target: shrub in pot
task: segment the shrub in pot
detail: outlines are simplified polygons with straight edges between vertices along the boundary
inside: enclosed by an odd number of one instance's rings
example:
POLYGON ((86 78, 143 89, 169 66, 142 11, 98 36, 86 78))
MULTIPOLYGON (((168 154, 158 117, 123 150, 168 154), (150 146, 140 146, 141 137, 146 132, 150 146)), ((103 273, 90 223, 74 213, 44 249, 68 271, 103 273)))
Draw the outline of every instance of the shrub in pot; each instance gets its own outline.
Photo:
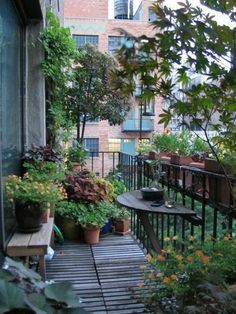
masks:
POLYGON ((121 208, 117 207, 117 211, 114 213, 113 218, 114 226, 114 230, 116 234, 124 235, 130 232, 130 212, 126 209, 122 207, 121 208))
POLYGON ((15 213, 19 231, 24 232, 36 232, 41 228, 41 224, 44 213, 46 208, 47 208, 46 203, 54 203, 65 198, 66 196, 64 189, 59 185, 55 183, 50 181, 42 182, 36 181, 26 174, 22 177, 13 175, 8 177, 5 185, 7 198, 9 202, 13 204, 15 208, 15 213))
POLYGON ((159 152, 159 159, 171 160, 170 159, 170 157, 172 153, 177 151, 178 147, 178 138, 176 134, 174 133, 163 133, 154 135, 152 140, 155 151, 159 152))
POLYGON ((112 202, 115 196, 114 191, 112 184, 108 181, 102 178, 98 177, 94 174, 86 170, 82 170, 72 175, 68 176, 65 182, 65 187, 68 195, 68 199, 77 202, 85 204, 98 204, 102 201, 108 201, 112 202))
POLYGON ((29 162, 42 161, 57 162, 61 162, 63 161, 63 157, 61 153, 55 150, 49 145, 44 146, 40 146, 32 145, 30 149, 29 147, 25 152, 22 158, 24 160, 22 161, 29 162))
POLYGON ((86 209, 85 205, 76 203, 72 201, 60 201, 62 202, 58 202, 55 206, 55 222, 57 226, 58 226, 64 237, 65 238, 69 240, 77 240, 82 237, 82 232, 81 227, 79 223, 80 218, 87 209, 86 209))
POLYGON ((106 213, 99 210, 95 204, 90 204, 86 211, 81 215, 80 219, 80 223, 83 228, 84 232, 84 238, 86 243, 89 244, 97 244, 99 241, 99 236, 101 227, 104 226, 104 225, 107 221, 106 213))
POLYGON ((73 146, 68 148, 68 149, 66 152, 66 156, 67 160, 69 163, 69 167, 71 167, 71 164, 74 169, 79 170, 86 165, 86 160, 89 156, 89 151, 82 145, 78 143, 75 143, 77 144, 73 146))

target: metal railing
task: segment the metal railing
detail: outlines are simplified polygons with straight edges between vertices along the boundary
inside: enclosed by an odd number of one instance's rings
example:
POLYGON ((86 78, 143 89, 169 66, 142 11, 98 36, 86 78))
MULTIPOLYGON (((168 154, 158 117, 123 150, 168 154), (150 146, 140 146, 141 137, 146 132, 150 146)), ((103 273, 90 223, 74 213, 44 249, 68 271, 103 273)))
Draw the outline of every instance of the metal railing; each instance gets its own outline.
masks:
MULTIPOLYGON (((196 216, 187 219, 179 216, 150 214, 150 221, 154 231, 159 240, 162 247, 165 245, 165 238, 170 238, 176 235, 182 240, 186 240, 193 236, 202 242, 209 238, 216 238, 222 236, 226 233, 232 234, 236 233, 236 210, 233 204, 233 198, 229 190, 226 179, 223 175, 188 166, 182 166, 171 164, 167 162, 161 162, 161 170, 165 173, 160 182, 168 194, 168 189, 174 189, 177 194, 177 201, 186 207, 196 212, 196 216)), ((133 156, 118 152, 111 153, 105 152, 100 152, 98 157, 91 158, 91 166, 95 164, 95 158, 100 161, 100 174, 116 173, 120 179, 124 182, 128 190, 136 190, 149 185, 152 180, 153 169, 148 162, 143 159, 142 156, 133 156), (110 164, 105 161, 110 159, 110 164)), ((150 242, 146 235, 140 222, 137 217, 136 213, 133 209, 131 212, 131 221, 132 231, 134 235, 149 252, 151 249, 150 242)), ((232 185, 236 185, 236 177, 229 176, 232 185)))

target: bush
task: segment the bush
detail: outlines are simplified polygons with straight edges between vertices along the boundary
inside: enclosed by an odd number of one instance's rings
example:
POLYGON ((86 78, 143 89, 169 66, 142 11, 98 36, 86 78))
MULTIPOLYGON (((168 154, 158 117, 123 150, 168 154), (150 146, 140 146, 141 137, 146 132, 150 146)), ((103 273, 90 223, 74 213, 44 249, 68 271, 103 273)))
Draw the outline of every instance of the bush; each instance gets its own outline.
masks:
POLYGON ((115 196, 113 187, 111 183, 103 178, 97 177, 92 173, 88 171, 84 170, 72 175, 68 176, 65 183, 65 187, 68 195, 68 199, 79 203, 88 204, 93 203, 98 204, 102 201, 108 201, 112 202, 115 196))

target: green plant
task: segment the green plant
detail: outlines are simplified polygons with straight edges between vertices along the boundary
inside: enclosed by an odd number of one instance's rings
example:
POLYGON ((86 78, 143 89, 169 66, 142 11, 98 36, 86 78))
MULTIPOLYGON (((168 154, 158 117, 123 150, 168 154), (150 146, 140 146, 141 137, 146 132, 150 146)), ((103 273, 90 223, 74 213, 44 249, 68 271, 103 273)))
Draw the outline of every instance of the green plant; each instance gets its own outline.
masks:
POLYGON ((126 192, 126 187, 124 183, 117 175, 111 174, 106 177, 106 181, 107 180, 112 184, 114 191, 114 198, 118 197, 117 196, 122 194, 126 192))
POLYGON ((82 145, 78 143, 77 142, 76 146, 69 147, 66 153, 66 155, 69 161, 72 162, 76 162, 80 163, 81 166, 85 166, 86 164, 86 160, 89 156, 89 153, 87 149, 82 145))
POLYGON ((97 206, 97 210, 101 212, 103 215, 104 213, 107 218, 109 218, 114 217, 115 213, 119 210, 118 206, 113 202, 101 201, 103 202, 100 202, 97 206))
POLYGON ((78 223, 79 223, 80 218, 84 213, 87 209, 85 205, 73 202, 67 201, 59 201, 61 202, 57 202, 55 206, 55 214, 61 217, 64 217, 69 218, 78 223))
POLYGON ((113 89, 111 75, 111 71, 115 66, 115 59, 101 52, 95 47, 91 45, 86 45, 78 49, 78 55, 73 70, 73 83, 69 92, 70 98, 70 102, 68 108, 74 123, 77 127, 77 141, 82 143, 86 124, 87 121, 97 119, 104 120, 108 120, 110 124, 120 124, 125 118, 126 114, 130 108, 129 99, 121 93, 120 88, 113 89))
POLYGON ((176 134, 174 133, 163 133, 159 134, 155 134, 153 137, 152 141, 156 151, 160 152, 173 153, 177 151, 178 147, 178 138, 176 134))
POLYGON ((153 309, 159 306, 166 312, 169 299, 169 308, 175 313, 184 313, 183 307, 186 305, 192 305, 196 302, 195 293, 206 283, 219 286, 219 288, 225 289, 228 283, 236 280, 236 273, 234 267, 236 260, 236 240, 226 236, 222 240, 209 241, 205 244, 196 243, 194 237, 190 237, 190 242, 184 244, 186 249, 184 252, 179 250, 174 247, 172 242, 178 242, 177 235, 172 238, 164 238, 165 242, 169 244, 161 253, 156 256, 152 257, 148 254, 147 259, 152 268, 144 268, 143 282, 139 286, 148 290, 148 294, 144 292, 142 296, 145 302, 153 309))
POLYGON ((54 283, 48 284, 42 281, 40 275, 25 267, 22 263, 14 261, 6 256, 5 268, 0 270, 0 313, 27 313, 31 314, 36 313, 75 313, 82 314, 87 312, 81 308, 80 299, 75 293, 71 284, 67 283, 54 283))
POLYGON ((131 215, 129 211, 123 207, 119 208, 118 206, 117 209, 113 214, 113 219, 117 221, 125 220, 130 219, 131 215))
POLYGON ((155 149, 154 145, 152 144, 154 143, 147 142, 143 142, 143 141, 139 143, 137 148, 136 149, 137 152, 142 154, 147 153, 151 152, 149 151, 154 151, 155 149))
POLYGON ((92 173, 88 171, 84 170, 72 175, 68 176, 65 182, 65 186, 69 199, 78 202, 87 204, 92 203, 98 204, 102 201, 114 201, 114 190, 112 184, 108 181, 102 178, 96 176, 92 173))
POLYGON ((69 83, 72 79, 72 67, 76 54, 75 42, 71 36, 70 29, 60 26, 60 22, 53 12, 47 11, 47 24, 45 29, 40 35, 39 39, 45 50, 45 58, 42 64, 43 71, 46 79, 47 103, 47 109, 46 113, 48 132, 47 137, 49 142, 54 145, 57 137, 62 137, 65 141, 70 138, 73 125, 67 105, 69 101, 69 83))
POLYGON ((45 162, 37 161, 32 162, 34 163, 27 162, 23 163, 23 166, 26 171, 27 172, 29 177, 38 182, 44 182, 48 181, 57 182, 62 182, 65 178, 65 171, 62 163, 58 163, 46 161, 45 162))
POLYGON ((29 202, 48 203, 46 202, 55 203, 67 197, 63 187, 55 183, 48 181, 43 182, 37 181, 25 174, 22 178, 14 175, 8 176, 6 183, 6 191, 9 201, 19 201, 24 203, 29 202))
POLYGON ((191 133, 187 130, 185 130, 177 134, 177 140, 178 146, 176 152, 179 154, 177 155, 186 156, 191 156, 193 152, 193 139, 191 133))
POLYGON ((100 227, 100 228, 106 223, 108 219, 107 220, 106 212, 98 209, 97 205, 93 204, 90 204, 86 211, 81 215, 80 219, 80 223, 82 227, 100 227))
POLYGON ((25 162, 45 161, 52 162, 62 162, 63 160, 63 156, 58 152, 51 147, 53 146, 48 145, 44 146, 40 146, 32 145, 30 149, 27 149, 22 158, 25 162))

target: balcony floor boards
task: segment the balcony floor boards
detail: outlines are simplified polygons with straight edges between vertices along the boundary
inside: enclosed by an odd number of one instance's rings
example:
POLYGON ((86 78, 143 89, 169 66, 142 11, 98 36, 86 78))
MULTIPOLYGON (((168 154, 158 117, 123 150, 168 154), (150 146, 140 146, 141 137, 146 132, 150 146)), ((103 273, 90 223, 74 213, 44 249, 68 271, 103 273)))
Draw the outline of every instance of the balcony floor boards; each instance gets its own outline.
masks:
POLYGON ((136 300, 133 296, 132 288, 137 291, 137 284, 141 281, 142 273, 140 266, 146 264, 145 256, 143 252, 131 235, 121 236, 111 234, 101 238, 99 244, 93 246, 81 243, 71 242, 66 242, 62 245, 56 245, 54 258, 47 262, 46 270, 47 272, 47 280, 54 280, 55 282, 70 281, 74 286, 76 293, 81 297, 83 306, 89 313, 102 314, 116 314, 147 313, 143 304, 136 300))

